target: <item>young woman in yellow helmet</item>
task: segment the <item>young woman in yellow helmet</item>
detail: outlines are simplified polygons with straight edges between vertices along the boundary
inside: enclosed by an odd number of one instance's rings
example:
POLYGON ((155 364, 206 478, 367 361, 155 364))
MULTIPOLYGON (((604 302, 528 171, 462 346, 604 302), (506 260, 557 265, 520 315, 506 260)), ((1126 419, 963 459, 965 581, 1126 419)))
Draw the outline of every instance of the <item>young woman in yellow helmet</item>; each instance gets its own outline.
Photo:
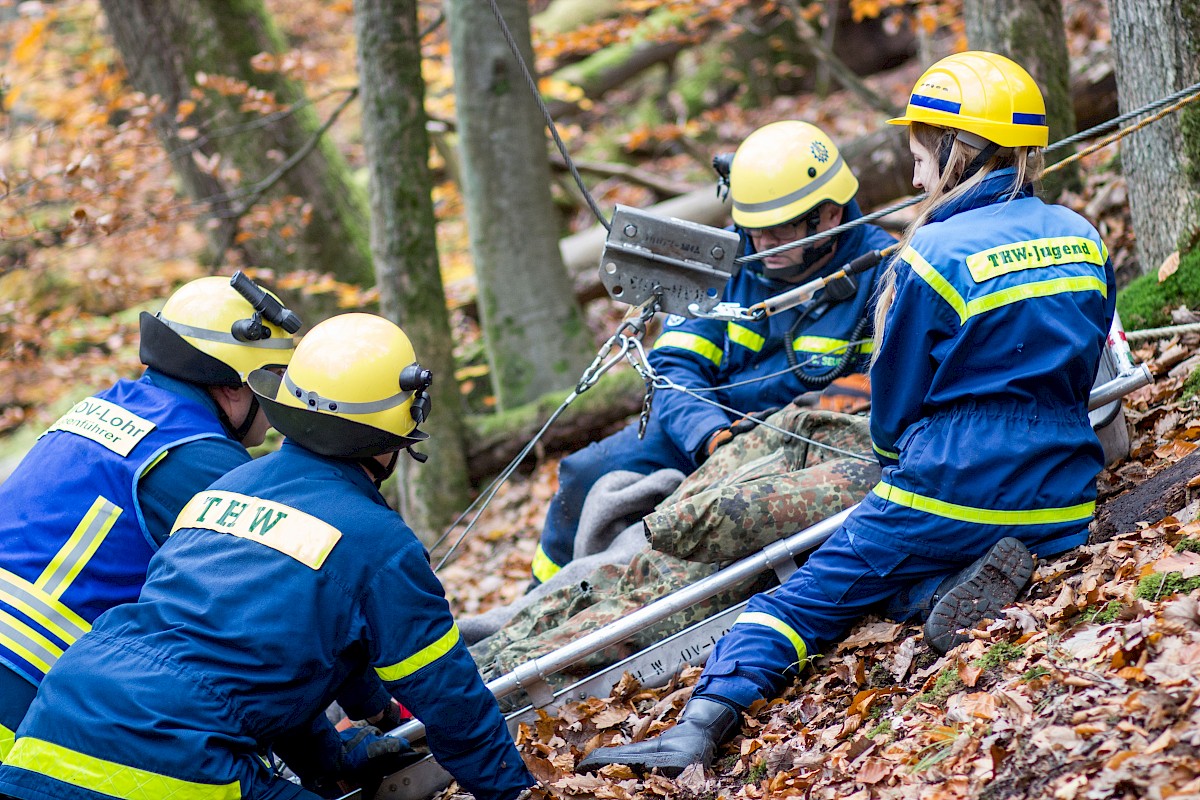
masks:
POLYGON ((250 372, 266 365, 286 365, 296 347, 291 334, 269 321, 260 321, 252 336, 235 337, 239 324, 256 320, 255 308, 224 277, 207 277, 189 282, 173 293, 158 314, 142 313, 140 357, 147 368, 139 380, 125 380, 76 404, 43 435, 0 488, 0 762, 43 676, 55 661, 104 610, 137 599, 150 558, 167 537, 176 516, 192 496, 229 471, 251 460, 245 447, 261 444, 268 425, 245 381, 250 372))
POLYGON ((1016 598, 1034 570, 1030 551, 1046 557, 1085 542, 1103 453, 1088 420, 1086 403, 1114 311, 1115 281, 1105 246, 1093 226, 1066 208, 1044 204, 1033 193, 1047 136, 1043 99, 1031 76, 1016 63, 993 53, 967 52, 947 57, 927 70, 914 87, 905 114, 891 123, 910 126, 915 186, 929 193, 891 268, 878 312, 876 356, 871 369, 873 442, 884 466, 883 479, 833 536, 773 595, 757 595, 715 649, 678 724, 659 737, 635 744, 596 750, 580 763, 582 771, 617 762, 676 774, 689 764, 710 762, 718 745, 740 729, 741 712, 757 699, 774 697, 803 666, 867 612, 882 610, 897 618, 918 617, 933 607, 925 628, 926 642, 941 652, 960 640, 959 629, 973 626, 1016 598))
POLYGON ((458 631, 423 545, 377 490, 401 453, 427 437, 418 428, 429 412, 430 373, 420 367, 404 331, 381 317, 353 312, 324 320, 304 337, 284 374, 259 369, 248 379, 272 423, 286 437, 280 449, 230 473, 191 499, 152 565, 139 601, 110 611, 58 661, 26 716, 0 778, 0 796, 97 800, 112 797, 187 797, 217 800, 300 800, 343 795, 342 781, 361 785, 363 798, 374 797, 379 779, 418 757, 402 738, 379 736, 375 729, 349 730, 341 742, 323 714, 330 702, 352 688, 373 685, 384 700, 393 695, 425 723, 429 745, 440 764, 479 800, 514 800, 532 781, 458 631), (281 757, 302 779, 304 788, 276 777, 258 754, 270 751, 281 757))

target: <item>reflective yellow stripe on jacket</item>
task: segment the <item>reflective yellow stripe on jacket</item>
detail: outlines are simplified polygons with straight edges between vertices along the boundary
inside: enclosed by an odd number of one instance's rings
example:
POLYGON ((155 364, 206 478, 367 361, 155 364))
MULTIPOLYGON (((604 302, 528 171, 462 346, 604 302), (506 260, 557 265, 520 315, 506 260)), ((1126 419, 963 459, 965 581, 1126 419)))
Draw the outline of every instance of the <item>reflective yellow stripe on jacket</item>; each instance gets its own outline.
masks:
POLYGON ((805 643, 796 631, 789 625, 776 617, 760 612, 743 612, 734 620, 734 625, 743 624, 751 624, 763 626, 782 634, 794 647, 797 655, 797 664, 803 665, 807 658, 807 649, 805 643))
POLYGON ((0 602, 28 616, 31 624, 0 607, 0 644, 30 664, 44 675, 62 654, 65 648, 71 645, 90 628, 90 624, 71 609, 40 587, 8 571, 0 569, 0 602))
POLYGON ((968 301, 959 293, 949 281, 912 248, 908 246, 900 257, 913 268, 915 274, 921 278, 950 305, 959 317, 960 323, 964 323, 970 318, 1022 300, 1071 292, 1097 291, 1107 298, 1107 283, 1099 276, 1075 276, 1055 278, 1042 281, 1033 281, 981 296, 968 301))
POLYGON ((75 786, 126 800, 240 800, 242 794, 239 781, 223 784, 207 784, 187 781, 124 765, 74 751, 51 742, 29 737, 21 737, 13 746, 4 764, 38 773, 75 786))
POLYGON ((539 544, 535 552, 532 563, 531 570, 534 577, 540 582, 545 583, 561 570, 561 567, 552 560, 546 553, 541 544, 539 544))
POLYGON ((720 366, 723 356, 722 348, 710 341, 698 335, 679 331, 668 331, 659 336, 653 349, 672 347, 696 353, 710 361, 716 366, 720 366))
POLYGON ((727 339, 731 342, 746 348, 756 353, 761 351, 766 341, 765 337, 743 326, 730 322, 727 326, 727 339))
POLYGON ((460 631, 453 622, 448 632, 436 641, 409 657, 393 665, 376 669, 377 673, 383 681, 398 681, 433 663, 450 652, 460 639, 460 631))
POLYGON ((0 724, 0 764, 7 760, 8 755, 12 748, 15 736, 15 732, 0 724))
POLYGON ((1085 522, 1093 516, 1095 502, 1082 503, 1073 506, 1022 510, 994 510, 951 503, 901 489, 882 481, 873 488, 873 493, 889 502, 933 515, 958 521, 996 525, 1038 525, 1071 522, 1085 522))
MULTIPOLYGON (((807 335, 796 338, 793 342, 793 350, 798 351, 829 354, 843 354, 851 345, 850 341, 825 337, 807 335)), ((874 349, 874 342, 872 338, 859 343, 856 348, 859 353, 871 353, 874 349)))

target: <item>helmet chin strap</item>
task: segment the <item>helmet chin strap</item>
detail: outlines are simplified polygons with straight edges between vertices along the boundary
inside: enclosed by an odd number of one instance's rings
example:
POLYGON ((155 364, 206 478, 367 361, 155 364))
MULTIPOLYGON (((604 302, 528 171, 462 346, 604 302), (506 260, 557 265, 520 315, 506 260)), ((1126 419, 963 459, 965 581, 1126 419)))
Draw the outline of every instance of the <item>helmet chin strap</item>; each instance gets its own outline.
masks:
POLYGON ((391 458, 386 466, 382 464, 374 457, 370 457, 358 459, 358 463, 362 465, 372 476, 373 482, 377 489, 381 487, 383 482, 392 475, 395 470, 398 463, 399 451, 398 449, 391 452, 391 458))
POLYGON ((217 405, 218 418, 222 425, 234 440, 242 443, 248 434, 256 419, 260 406, 257 396, 251 392, 251 401, 246 415, 241 424, 235 426, 219 403, 217 405))
POLYGON ((938 149, 939 174, 944 172, 948 163, 954 140, 957 139, 967 145, 978 148, 980 151, 968 165, 962 174, 955 183, 956 186, 968 180, 976 174, 995 154, 1000 149, 1000 145, 985 138, 964 130, 948 130, 939 142, 938 149))

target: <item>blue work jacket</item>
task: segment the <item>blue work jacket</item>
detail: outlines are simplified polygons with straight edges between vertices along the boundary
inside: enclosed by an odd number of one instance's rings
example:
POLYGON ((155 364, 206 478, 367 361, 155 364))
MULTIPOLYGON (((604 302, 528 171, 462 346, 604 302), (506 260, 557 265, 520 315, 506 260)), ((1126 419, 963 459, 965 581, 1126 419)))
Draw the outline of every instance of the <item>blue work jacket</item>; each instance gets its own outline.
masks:
MULTIPOLYGON (((137 381, 122 380, 103 392, 80 401, 45 432, 0 489, 0 663, 36 685, 66 648, 72 645, 105 609, 136 600, 156 545, 155 535, 166 536, 146 521, 139 483, 172 452, 200 439, 223 439, 238 456, 226 469, 250 460, 244 448, 228 439, 214 411, 194 397, 156 385, 147 376, 137 381)), ((173 482, 197 492, 217 476, 204 473, 200 483, 190 483, 188 457, 170 458, 173 482)), ((174 514, 182 508, 187 497, 175 500, 174 514)), ((158 494, 149 504, 156 507, 166 501, 158 494)))
MULTIPOLYGON (((834 368, 849 345, 856 324, 872 309, 878 267, 856 276, 857 286, 854 296, 837 303, 823 304, 824 290, 808 303, 757 322, 726 322, 670 316, 648 359, 660 374, 683 386, 694 389, 720 387, 769 376, 773 377, 723 389, 704 395, 744 414, 785 405, 810 389, 789 368, 787 350, 793 350, 805 375, 818 377, 834 368), (799 316, 805 317, 792 338, 789 333, 799 316)), ((681 391, 663 391, 656 394, 653 412, 678 450, 695 458, 714 432, 729 425, 735 416, 681 391)), ((747 262, 725 287, 721 300, 748 307, 794 288, 795 284, 766 278, 760 261, 747 262)), ((832 261, 813 278, 829 275, 862 254, 894 245, 894 238, 877 226, 863 225, 840 234, 832 261)), ((853 200, 843 210, 844 223, 863 216, 853 200)), ((755 252, 748 236, 743 232, 743 256, 755 252)), ((856 346, 861 357, 871 352, 870 341, 856 346)), ((863 337, 871 337, 870 321, 863 337)), ((862 372, 861 364, 851 371, 862 372)))
POLYGON ((27 714, 0 778, 0 794, 85 800, 107 798, 106 787, 134 781, 189 797, 219 800, 258 796, 273 777, 256 753, 283 734, 306 725, 355 677, 372 668, 390 692, 426 724, 428 741, 438 761, 478 798, 513 798, 532 781, 456 627, 422 545, 357 464, 323 457, 285 440, 281 450, 237 469, 192 499, 180 515, 171 537, 154 558, 139 602, 115 608, 57 662, 27 714))
POLYGON ((936 212, 895 261, 896 291, 871 375, 873 394, 871 428, 874 447, 885 467, 881 482, 846 524, 851 533, 904 551, 936 557, 976 554, 1003 536, 1015 536, 1041 556, 1051 555, 1085 542, 1096 495, 1095 479, 1103 464, 1102 449, 1090 425, 1086 405, 1115 308, 1115 280, 1107 249, 1092 225, 1067 208, 1043 203, 1026 190, 1013 197, 1014 170, 994 172, 973 191, 936 212))

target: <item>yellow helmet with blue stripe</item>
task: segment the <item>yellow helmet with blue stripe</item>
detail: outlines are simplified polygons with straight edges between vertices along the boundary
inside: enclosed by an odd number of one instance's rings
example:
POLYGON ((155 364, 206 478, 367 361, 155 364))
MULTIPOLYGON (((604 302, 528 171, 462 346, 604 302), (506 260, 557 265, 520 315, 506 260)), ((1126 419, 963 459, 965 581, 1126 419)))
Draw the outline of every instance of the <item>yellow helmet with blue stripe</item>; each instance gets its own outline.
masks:
MULTIPOLYGON (((1024 68, 1004 56, 984 51, 968 51, 943 58, 926 70, 916 83, 903 116, 888 120, 889 124, 906 125, 916 122, 963 131, 1004 147, 1045 147, 1049 141, 1045 104, 1041 91, 1032 77, 1024 68)), ((969 144, 983 147, 968 139, 964 139, 969 144)))

